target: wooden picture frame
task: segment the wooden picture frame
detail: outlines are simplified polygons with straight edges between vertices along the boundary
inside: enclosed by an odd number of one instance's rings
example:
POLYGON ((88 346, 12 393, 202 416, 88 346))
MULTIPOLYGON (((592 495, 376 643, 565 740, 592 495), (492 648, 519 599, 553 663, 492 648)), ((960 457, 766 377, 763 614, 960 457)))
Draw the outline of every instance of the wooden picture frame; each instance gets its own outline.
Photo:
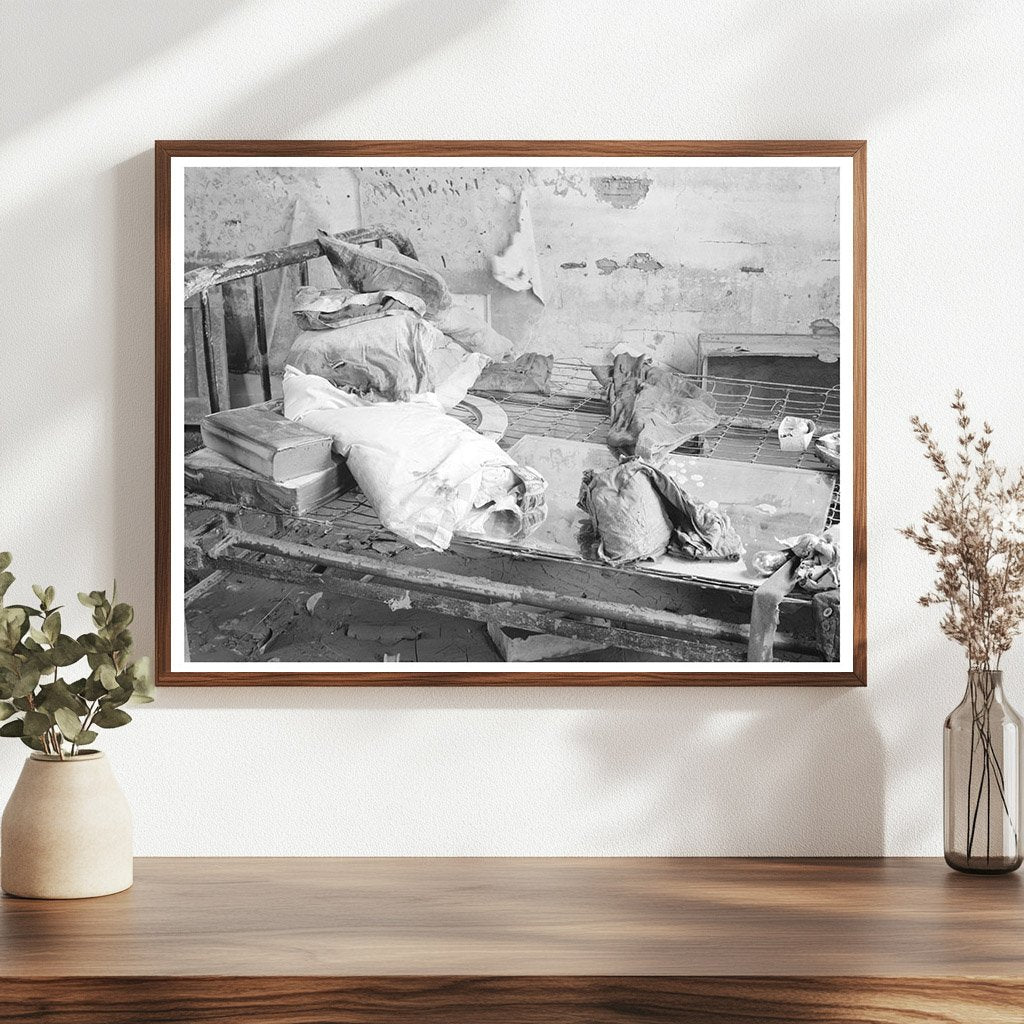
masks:
MULTIPOLYGON (((589 685, 614 686, 713 685, 866 686, 866 142, 853 141, 544 141, 159 141, 155 144, 156 468, 156 663, 158 685, 392 685, 589 685), (416 167, 415 160, 464 166, 471 160, 522 167, 529 161, 564 161, 565 167, 613 167, 643 159, 656 166, 706 162, 708 166, 733 166, 732 161, 763 161, 766 166, 839 167, 844 190, 839 201, 843 260, 838 279, 846 291, 840 312, 843 328, 843 543, 840 659, 836 664, 738 661, 678 668, 660 663, 602 663, 461 669, 454 664, 367 666, 349 672, 335 662, 322 671, 316 662, 285 667, 263 660, 236 665, 191 660, 184 632, 184 581, 175 582, 185 554, 175 552, 174 537, 182 532, 185 510, 174 503, 183 466, 174 464, 183 402, 179 372, 185 345, 181 317, 184 262, 176 239, 182 228, 181 166, 254 161, 287 168, 289 161, 338 161, 352 167, 355 160, 416 167)), ((516 614, 494 613, 495 619, 541 631, 558 630, 578 641, 598 637, 661 636, 671 620, 669 651, 708 639, 702 617, 636 606, 631 614, 625 606, 568 594, 538 605, 538 587, 488 584, 460 599, 437 594, 438 571, 432 570, 424 608, 471 616, 514 607, 516 614)), ((335 551, 255 536, 238 526, 237 508, 209 501, 209 512, 223 515, 223 524, 194 549, 205 571, 230 573, 246 567, 254 554, 275 578, 298 586, 313 579, 341 579, 349 594, 369 593, 386 602, 424 582, 413 573, 374 581, 370 555, 335 551), (282 549, 293 561, 281 566, 282 549)), ((251 283, 255 299, 255 332, 265 396, 270 394, 262 273, 291 265, 306 269, 308 260, 321 255, 313 240, 307 252, 299 245, 253 254, 193 272, 190 321, 201 326, 208 382, 188 399, 190 410, 227 392, 209 343, 211 314, 208 290, 230 281, 251 283)), ((724 628, 723 643, 744 644, 744 623, 714 620, 724 628)), ((374 238, 371 228, 354 227, 350 240, 360 244, 374 238)), ((613 271, 633 266, 613 260, 613 271)), ((756 275, 763 267, 742 267, 756 275)), ((717 337, 732 331, 709 331, 717 337)))

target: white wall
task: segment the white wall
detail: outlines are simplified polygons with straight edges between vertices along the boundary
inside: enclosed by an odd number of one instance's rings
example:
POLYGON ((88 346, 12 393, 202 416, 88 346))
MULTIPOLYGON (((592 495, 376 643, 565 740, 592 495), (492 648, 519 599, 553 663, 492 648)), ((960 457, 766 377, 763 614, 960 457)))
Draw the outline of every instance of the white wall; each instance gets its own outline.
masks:
MULTIPOLYGON (((927 500, 932 481, 906 429, 912 410, 938 420, 955 383, 995 422, 999 449, 1012 461, 1024 451, 1020 371, 1024 234, 1021 197, 1024 14, 1016 3, 660 2, 447 0, 331 3, 46 3, 9 1, 0 5, 5 70, 0 80, 0 275, 4 290, 0 356, 0 545, 15 551, 19 584, 52 580, 65 594, 102 585, 113 574, 141 610, 137 634, 143 649, 152 645, 152 140, 157 137, 864 138, 869 139, 869 687, 865 690, 481 690, 171 689, 106 744, 135 809, 140 854, 935 854, 940 851, 941 719, 958 698, 964 666, 912 597, 928 580, 927 565, 894 531, 927 500)), ((24 748, 12 741, 0 748, 0 801, 16 777, 24 748)), ((1024 708, 1024 642, 1008 662, 1011 696, 1024 708)))

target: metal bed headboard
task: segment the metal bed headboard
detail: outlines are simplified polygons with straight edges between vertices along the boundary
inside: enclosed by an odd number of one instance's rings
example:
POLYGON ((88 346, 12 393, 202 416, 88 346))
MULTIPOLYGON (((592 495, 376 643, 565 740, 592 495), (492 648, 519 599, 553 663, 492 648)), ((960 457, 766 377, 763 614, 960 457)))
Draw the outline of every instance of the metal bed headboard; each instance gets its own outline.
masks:
MULTIPOLYGON (((262 391, 265 402, 272 398, 271 381, 262 274, 298 265, 301 285, 308 284, 308 262, 325 255, 318 239, 191 270, 184 275, 184 300, 199 294, 203 359, 211 413, 220 411, 218 371, 213 351, 213 336, 209 295, 211 290, 251 277, 256 346, 259 357, 262 391)), ((408 238, 387 226, 378 224, 336 233, 333 237, 356 245, 373 243, 379 249, 387 240, 403 255, 416 260, 416 252, 408 238)))

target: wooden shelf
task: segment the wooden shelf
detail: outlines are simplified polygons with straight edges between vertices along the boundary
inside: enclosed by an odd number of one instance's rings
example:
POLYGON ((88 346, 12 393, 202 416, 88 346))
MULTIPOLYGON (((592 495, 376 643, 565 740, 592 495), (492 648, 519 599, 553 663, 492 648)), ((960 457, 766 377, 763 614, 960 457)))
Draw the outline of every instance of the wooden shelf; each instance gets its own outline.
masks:
POLYGON ((324 1024, 555 1021, 565 1024, 636 1021, 891 1023, 895 1021, 1024 1021, 1024 891, 1019 875, 979 877, 955 874, 933 859, 313 859, 139 859, 135 887, 124 893, 96 900, 47 902, 3 898, 0 909, 0 1019, 111 1024, 194 1020, 324 1024))

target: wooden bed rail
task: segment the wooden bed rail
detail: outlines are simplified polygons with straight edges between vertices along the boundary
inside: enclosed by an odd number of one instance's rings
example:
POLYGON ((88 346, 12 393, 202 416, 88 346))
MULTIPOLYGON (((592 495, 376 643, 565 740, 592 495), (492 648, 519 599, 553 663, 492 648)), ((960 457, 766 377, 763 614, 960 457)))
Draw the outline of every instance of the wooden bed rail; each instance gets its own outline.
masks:
MULTIPOLYGON (((270 271, 306 262, 324 255, 319 242, 315 239, 310 241, 270 250, 261 253, 191 270, 185 274, 184 300, 202 291, 270 271)), ((383 225, 373 225, 337 233, 333 237, 355 244, 379 243, 384 240, 391 242, 400 253, 414 259, 416 254, 411 242, 402 234, 383 225)))
MULTIPOLYGON (((222 570, 332 588, 349 596, 381 602, 393 607, 411 607, 461 618, 553 634, 676 658, 689 646, 712 640, 747 647, 749 626, 699 616, 577 596, 405 564, 351 552, 339 552, 229 529, 211 554, 210 562, 222 570), (242 559, 231 555, 231 548, 263 553, 298 563, 364 575, 363 579, 317 579, 287 566, 242 559), (656 632, 639 632, 619 628, 619 624, 656 632), (365 579, 367 575, 388 581, 385 585, 365 579)), ((774 650, 814 656, 819 654, 813 642, 788 634, 776 634, 774 650)))

